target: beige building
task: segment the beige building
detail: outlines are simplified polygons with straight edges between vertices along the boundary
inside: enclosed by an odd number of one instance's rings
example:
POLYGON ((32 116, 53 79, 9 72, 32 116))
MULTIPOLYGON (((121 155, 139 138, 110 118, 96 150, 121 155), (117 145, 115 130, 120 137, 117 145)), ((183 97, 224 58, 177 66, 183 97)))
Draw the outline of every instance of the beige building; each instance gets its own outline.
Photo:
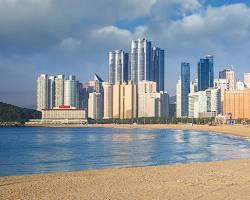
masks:
POLYGON ((102 119, 103 117, 103 103, 102 94, 100 93, 94 92, 89 94, 88 105, 88 118, 95 119, 102 119))
POLYGON ((226 69, 224 70, 219 72, 219 78, 222 79, 228 79, 229 85, 229 90, 235 90, 236 88, 236 74, 234 70, 232 69, 226 69))
POLYGON ((48 98, 48 76, 45 74, 41 74, 37 79, 37 109, 38 111, 42 111, 42 109, 48 109, 48 103, 49 105, 48 98))
POLYGON ((137 117, 137 86, 131 83, 133 82, 129 81, 128 84, 124 83, 117 83, 114 85, 113 86, 113 118, 128 119, 137 117))
POLYGON ((105 82, 104 84, 103 82, 103 93, 104 97, 103 102, 103 112, 104 110, 103 115, 104 115, 103 118, 106 119, 112 119, 113 117, 113 85, 109 83, 105 82))
POLYGON ((144 80, 138 83, 138 117, 168 117, 169 113, 169 96, 168 94, 163 92, 164 91, 158 92, 157 91, 157 86, 156 82, 144 80))
POLYGON ((64 105, 64 75, 58 75, 55 79, 55 106, 57 107, 61 105, 64 105))
POLYGON ((63 124, 69 124, 69 123, 73 124, 77 124, 86 123, 86 111, 81 109, 76 109, 75 107, 65 106, 58 106, 60 107, 55 107, 52 109, 46 109, 42 110, 42 118, 41 122, 44 123, 63 124))
POLYGON ((234 119, 250 119, 250 89, 245 88, 244 90, 227 91, 225 92, 224 101, 224 114, 225 114, 233 118, 234 119))
MULTIPOLYGON (((156 82, 143 80, 138 83, 138 117, 155 117, 156 115, 157 110, 156 103, 157 96, 156 87, 156 82)), ((160 98, 159 95, 158 98, 160 98)))

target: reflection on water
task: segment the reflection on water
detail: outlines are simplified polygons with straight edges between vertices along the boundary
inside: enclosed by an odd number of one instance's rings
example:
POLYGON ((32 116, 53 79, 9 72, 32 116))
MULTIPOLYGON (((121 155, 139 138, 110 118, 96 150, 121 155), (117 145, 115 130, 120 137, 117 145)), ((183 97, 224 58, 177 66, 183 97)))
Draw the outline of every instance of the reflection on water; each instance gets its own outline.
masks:
POLYGON ((117 129, 95 128, 84 129, 72 128, 67 129, 63 128, 49 129, 51 128, 7 128, 5 129, 0 129, 0 175, 15 175, 52 172, 107 168, 111 167, 142 166, 169 164, 213 161, 217 160, 238 159, 250 158, 250 140, 219 134, 203 132, 180 130, 160 130, 138 129, 117 129))

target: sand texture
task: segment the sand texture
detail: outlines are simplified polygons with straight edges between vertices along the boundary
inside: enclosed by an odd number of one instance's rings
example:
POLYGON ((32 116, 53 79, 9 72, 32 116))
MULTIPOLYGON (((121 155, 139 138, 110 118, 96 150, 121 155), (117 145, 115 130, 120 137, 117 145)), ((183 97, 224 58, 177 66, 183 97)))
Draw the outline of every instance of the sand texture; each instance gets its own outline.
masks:
POLYGON ((143 167, 134 168, 112 169, 92 171, 38 175, 9 177, 0 177, 0 199, 52 199, 72 199, 95 200, 152 200, 156 199, 167 200, 196 200, 200 199, 213 200, 245 200, 250 199, 250 160, 242 160, 240 161, 224 161, 200 164, 175 165, 171 166, 143 167))

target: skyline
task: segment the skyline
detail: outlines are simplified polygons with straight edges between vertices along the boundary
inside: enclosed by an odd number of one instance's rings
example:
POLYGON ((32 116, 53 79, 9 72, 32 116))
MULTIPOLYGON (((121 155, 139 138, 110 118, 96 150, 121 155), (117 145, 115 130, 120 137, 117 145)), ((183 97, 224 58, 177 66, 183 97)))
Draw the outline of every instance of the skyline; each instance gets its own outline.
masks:
POLYGON ((40 73, 53 74, 75 74, 81 82, 90 80, 94 73, 101 74, 103 79, 108 80, 108 52, 119 49, 129 52, 131 39, 146 38, 153 42, 166 51, 165 62, 165 77, 166 81, 165 88, 171 95, 175 95, 175 87, 180 75, 180 62, 189 62, 191 69, 191 79, 197 78, 197 64, 200 58, 210 54, 214 56, 215 62, 215 78, 219 77, 218 72, 234 64, 238 79, 243 80, 243 73, 249 70, 248 64, 250 41, 250 5, 245 1, 224 1, 217 2, 209 1, 188 0, 184 2, 180 1, 146 1, 144 6, 139 6, 141 1, 109 1, 117 12, 111 12, 107 6, 86 1, 77 1, 72 3, 62 2, 56 7, 57 0, 38 1, 35 3, 29 0, 24 0, 25 4, 18 1, 0 1, 1 21, 2 28, 0 32, 0 71, 1 75, 0 84, 0 101, 25 106, 35 104, 35 80, 40 73), (103 6, 103 13, 96 14, 91 12, 103 6), (66 12, 62 12, 66 7, 70 8, 66 12))

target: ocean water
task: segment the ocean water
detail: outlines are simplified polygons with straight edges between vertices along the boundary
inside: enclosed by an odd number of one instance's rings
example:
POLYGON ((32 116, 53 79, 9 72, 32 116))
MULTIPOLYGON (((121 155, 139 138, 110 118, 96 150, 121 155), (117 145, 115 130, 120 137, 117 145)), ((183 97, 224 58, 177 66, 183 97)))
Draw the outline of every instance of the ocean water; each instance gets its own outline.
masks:
POLYGON ((168 164, 185 163, 202 162, 235 159, 245 159, 250 158, 250 140, 221 134, 195 131, 164 129, 166 130, 146 129, 122 129, 100 128, 34 128, 23 127, 19 128, 0 128, 0 176, 29 174, 73 171, 120 167, 161 165, 168 164))

